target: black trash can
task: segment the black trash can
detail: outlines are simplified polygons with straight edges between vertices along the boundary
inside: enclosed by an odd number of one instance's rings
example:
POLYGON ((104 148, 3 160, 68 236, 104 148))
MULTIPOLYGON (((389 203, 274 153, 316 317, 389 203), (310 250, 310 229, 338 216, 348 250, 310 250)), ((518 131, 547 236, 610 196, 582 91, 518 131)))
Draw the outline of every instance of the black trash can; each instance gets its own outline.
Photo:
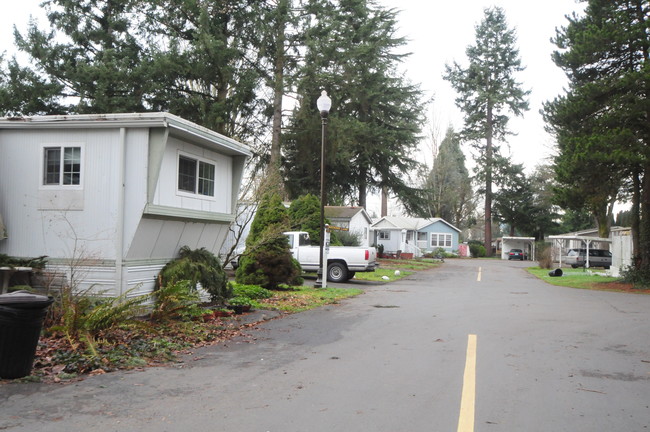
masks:
POLYGON ((0 295, 0 378, 11 379, 27 376, 31 373, 34 358, 44 319, 48 308, 53 303, 53 298, 34 294, 24 291, 17 291, 12 293, 0 295))
POLYGON ((560 277, 563 275, 563 271, 559 268, 554 270, 553 270, 549 272, 549 276, 554 277, 560 277))

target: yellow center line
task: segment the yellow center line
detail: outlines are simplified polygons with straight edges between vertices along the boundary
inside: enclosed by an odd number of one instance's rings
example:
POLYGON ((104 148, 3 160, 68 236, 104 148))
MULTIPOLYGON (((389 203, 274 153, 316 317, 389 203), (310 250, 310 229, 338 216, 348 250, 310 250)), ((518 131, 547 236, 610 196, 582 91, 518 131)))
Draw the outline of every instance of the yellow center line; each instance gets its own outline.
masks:
POLYGON ((479 267, 478 272, 477 278, 477 282, 481 282, 482 272, 482 267, 479 267))
POLYGON ((464 375, 459 419, 457 432, 474 432, 475 410, 475 394, 476 372, 477 336, 470 334, 468 337, 468 342, 464 375))

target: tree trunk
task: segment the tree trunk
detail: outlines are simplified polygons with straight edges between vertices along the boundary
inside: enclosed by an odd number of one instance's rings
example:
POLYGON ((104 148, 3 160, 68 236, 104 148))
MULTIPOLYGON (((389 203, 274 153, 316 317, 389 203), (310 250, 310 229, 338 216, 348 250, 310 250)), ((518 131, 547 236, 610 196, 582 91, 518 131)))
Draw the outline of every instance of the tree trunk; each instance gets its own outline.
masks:
POLYGON ((387 213, 388 203, 387 204, 388 198, 388 193, 387 188, 386 186, 382 186, 381 195, 381 212, 380 217, 384 217, 388 215, 387 213))
POLYGON ((277 18, 275 32, 275 60, 273 68, 273 86, 274 90, 273 107, 272 141, 271 145, 270 162, 270 166, 271 174, 279 177, 281 160, 281 147, 282 103, 284 92, 285 37, 286 16, 288 3, 288 0, 281 0, 277 7, 277 18))
POLYGON ((641 211, 640 224, 639 248, 638 261, 639 265, 637 270, 646 271, 650 271, 650 163, 646 163, 644 167, 643 182, 640 207, 641 211))
POLYGON ((367 203, 367 189, 365 181, 365 171, 364 169, 360 169, 359 176, 359 183, 358 187, 359 199, 358 205, 366 209, 367 203))
POLYGON ((639 266, 637 260, 640 255, 640 210, 641 188, 641 183, 638 170, 636 168, 633 174, 633 188, 631 213, 632 246, 633 244, 633 262, 635 267, 639 266))
POLYGON ((486 151, 486 159, 485 200, 484 216, 485 228, 484 244, 486 251, 486 256, 491 257, 492 255, 492 231, 491 220, 492 190, 493 151, 492 144, 492 107, 490 102, 488 102, 487 115, 486 151))

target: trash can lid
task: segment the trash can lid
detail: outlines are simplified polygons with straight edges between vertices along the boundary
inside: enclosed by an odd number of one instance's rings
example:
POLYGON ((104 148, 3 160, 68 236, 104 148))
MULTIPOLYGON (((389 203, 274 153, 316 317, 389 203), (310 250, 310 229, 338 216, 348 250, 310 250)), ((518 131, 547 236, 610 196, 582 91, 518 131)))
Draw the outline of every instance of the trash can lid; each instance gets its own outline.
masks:
POLYGON ((0 294, 0 305, 13 306, 17 304, 38 303, 51 303, 51 298, 42 295, 34 294, 24 290, 17 291, 5 294, 0 294))

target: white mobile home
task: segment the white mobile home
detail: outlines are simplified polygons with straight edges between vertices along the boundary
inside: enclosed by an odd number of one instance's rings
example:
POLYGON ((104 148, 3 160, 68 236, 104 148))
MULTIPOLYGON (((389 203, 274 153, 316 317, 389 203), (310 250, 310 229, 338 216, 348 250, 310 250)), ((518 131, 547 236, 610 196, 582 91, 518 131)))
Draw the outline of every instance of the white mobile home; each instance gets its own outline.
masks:
POLYGON ((80 280, 67 281, 85 287, 91 286, 114 296, 137 286, 134 294, 151 290, 160 269, 178 254, 180 247, 201 248, 218 253, 235 213, 239 188, 246 158, 250 155, 249 149, 240 143, 173 115, 165 113, 50 116, 0 119, 0 213, 6 227, 6 239, 0 241, 0 253, 18 257, 48 256, 48 270, 74 278, 74 272, 80 280))

